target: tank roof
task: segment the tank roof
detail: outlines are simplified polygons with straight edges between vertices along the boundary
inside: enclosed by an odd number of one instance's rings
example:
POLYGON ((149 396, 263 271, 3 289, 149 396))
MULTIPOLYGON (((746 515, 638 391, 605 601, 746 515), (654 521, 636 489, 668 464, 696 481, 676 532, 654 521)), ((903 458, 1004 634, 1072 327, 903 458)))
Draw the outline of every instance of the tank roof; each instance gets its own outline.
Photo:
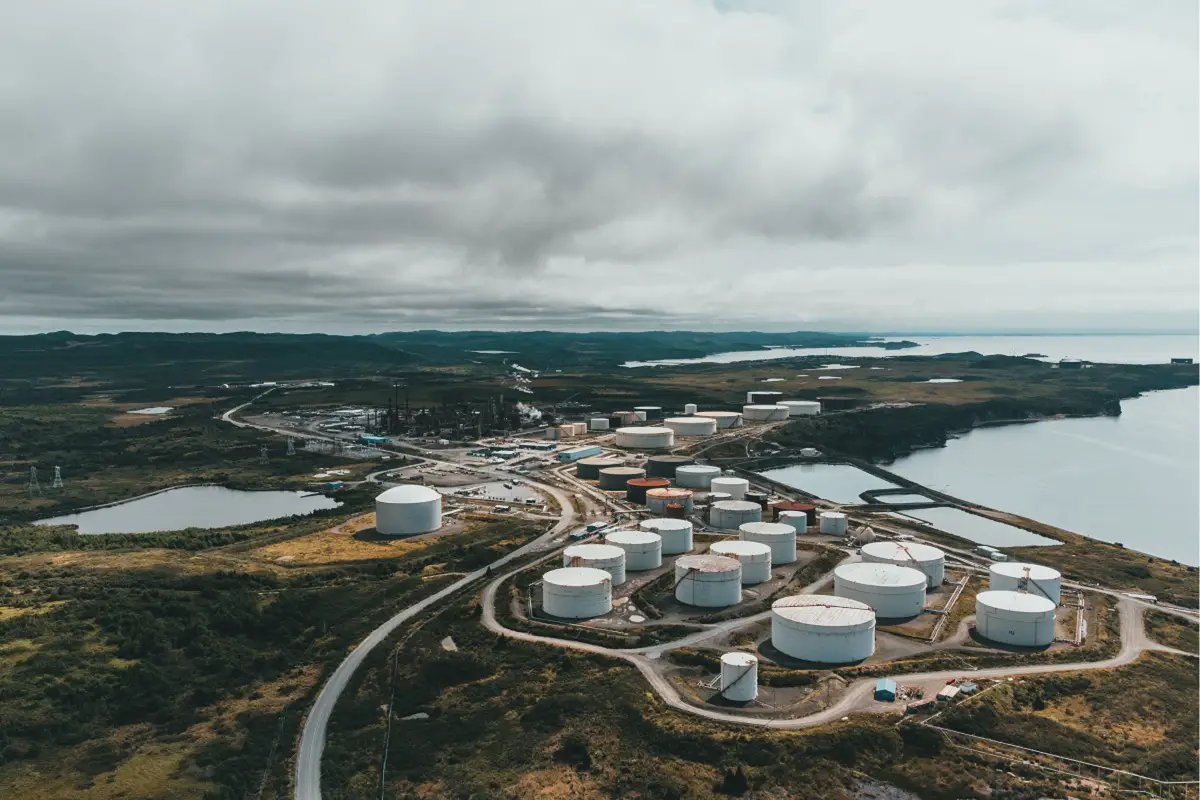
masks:
POLYGON ((746 533, 751 533, 761 535, 795 535, 796 529, 792 526, 784 523, 762 522, 746 522, 739 526, 739 530, 746 533))
POLYGON ((639 525, 644 528, 648 527, 658 530, 676 530, 691 529, 693 526, 690 521, 681 519, 663 518, 655 518, 653 519, 643 520, 639 525))
POLYGON ((628 426, 619 429, 619 432, 626 435, 632 435, 637 436, 644 435, 648 436, 675 433, 670 428, 655 426, 628 426))
POLYGON ((786 406, 775 404, 748 404, 743 407, 744 410, 774 410, 787 409, 786 406))
POLYGON ((692 466, 693 459, 689 456, 673 455, 656 455, 651 457, 647 460, 658 463, 674 463, 686 466, 692 466))
POLYGON ((874 611, 867 605, 856 600, 827 595, 794 595, 775 601, 772 606, 772 611, 785 619, 813 626, 833 628, 859 626, 873 622, 875 617, 874 611))
POLYGON ((411 484, 406 484, 389 488, 376 497, 376 502, 403 504, 424 503, 440 499, 441 495, 435 490, 426 486, 411 484))
POLYGON ((1019 562, 995 562, 990 567, 990 571, 1004 576, 1016 578, 1024 578, 1026 569, 1030 570, 1028 577, 1034 580, 1041 581, 1061 579, 1061 574, 1058 570, 1045 566, 1019 562))
POLYGON ((761 506, 757 503, 741 500, 724 500, 713 504, 713 508, 719 509, 725 511, 748 511, 756 509, 761 510, 761 506))
POLYGON ((644 475, 645 470, 640 468, 634 467, 619 466, 617 467, 603 468, 600 472, 611 475, 644 475))
POLYGON ((739 570, 742 565, 736 559, 725 556, 706 554, 681 555, 676 561, 676 567, 681 567, 699 572, 710 573, 716 573, 739 570))
POLYGON ((938 548, 916 542, 877 541, 863 545, 862 550, 864 554, 893 561, 912 561, 917 562, 936 561, 944 558, 944 552, 938 548))
POLYGON ((719 474, 721 471, 720 467, 709 465, 686 464, 678 467, 677 472, 685 471, 687 473, 712 474, 719 474))
POLYGON ((833 570, 836 576, 859 583, 881 586, 906 587, 920 586, 923 590, 926 585, 926 575, 919 569, 887 563, 872 563, 861 562, 840 565, 833 570))
POLYGON ((639 530, 622 530, 608 533, 604 537, 606 542, 618 542, 628 544, 651 544, 655 542, 661 542, 662 537, 656 533, 639 530))
POLYGON ((754 655, 742 652, 729 652, 722 655, 720 660, 724 663, 733 666, 750 666, 756 664, 758 660, 754 655))
POLYGON ((608 467, 624 465, 623 459, 612 456, 594 456, 581 459, 576 463, 583 464, 608 467))
POLYGON ((976 602, 992 608, 1018 612, 1037 613, 1053 612, 1056 608, 1055 602, 1039 594, 1004 590, 990 590, 978 593, 976 602))
POLYGON ((667 478, 649 477, 643 478, 633 478, 626 483, 632 486, 642 486, 652 488, 664 488, 670 486, 670 482, 667 478))
POLYGON ((671 498, 684 498, 689 497, 693 494, 690 490, 670 487, 651 489, 647 492, 647 496, 671 498))
POLYGON ((543 574, 543 582, 561 586, 586 586, 597 585, 605 581, 611 582, 612 578, 608 571, 590 567, 564 567, 549 571, 543 574))
POLYGON ((762 555, 772 552, 770 546, 764 543, 738 540, 728 540, 713 543, 710 547, 711 553, 738 555, 762 555))
POLYGON ((586 543, 569 546, 564 551, 564 556, 571 558, 602 559, 618 558, 624 554, 624 550, 614 545, 598 543, 586 543))
POLYGON ((701 416, 717 418, 740 417, 742 413, 731 411, 699 411, 695 416, 701 416))

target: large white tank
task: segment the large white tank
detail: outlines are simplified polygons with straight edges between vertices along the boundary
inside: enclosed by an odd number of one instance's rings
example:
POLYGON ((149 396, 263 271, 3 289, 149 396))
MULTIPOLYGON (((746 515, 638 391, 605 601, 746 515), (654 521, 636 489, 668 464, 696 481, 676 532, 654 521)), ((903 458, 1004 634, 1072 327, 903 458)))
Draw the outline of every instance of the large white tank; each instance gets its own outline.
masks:
POLYGON ((742 416, 739 412, 719 411, 700 411, 695 415, 715 419, 719 429, 725 429, 738 427, 742 421, 742 416))
POLYGON ((740 652, 732 652, 721 655, 720 693, 727 700, 733 702, 751 702, 757 697, 757 675, 758 659, 752 654, 740 652))
POLYGON ((623 584, 626 580, 625 569, 625 552, 622 548, 609 544, 590 543, 568 546, 563 553, 563 567, 585 567, 603 570, 609 573, 614 586, 623 584))
POLYGON ((743 407, 742 416, 746 422, 762 422, 781 421, 789 418, 789 411, 786 406, 778 405, 759 405, 746 405, 743 407))
POLYGON ((819 513, 819 529, 821 534, 840 536, 845 536, 847 532, 848 524, 846 515, 842 512, 828 511, 819 513))
POLYGON ((756 542, 764 544, 770 547, 772 552, 772 562, 774 566, 793 563, 797 560, 796 538, 797 534, 796 529, 790 525, 782 523, 762 522, 755 522, 745 523, 739 526, 739 534, 741 539, 748 542, 756 542))
POLYGON ((820 403, 816 401, 792 400, 779 401, 777 404, 788 408, 790 417, 809 415, 815 415, 820 413, 820 403))
POLYGON ((762 583, 771 578, 772 560, 772 551, 770 546, 757 542, 737 540, 727 540, 713 543, 709 549, 710 553, 737 559, 742 564, 742 585, 752 585, 762 583))
POLYGON ((663 538, 657 533, 641 530, 624 530, 605 534, 605 543, 621 548, 625 553, 625 568, 629 571, 643 571, 661 567, 662 561, 663 538))
POLYGON ((840 565, 834 571, 834 593, 839 597, 852 599, 870 606, 879 618, 892 619, 910 618, 921 613, 926 597, 926 575, 918 569, 890 564, 861 562, 840 565))
POLYGON ((889 541, 876 541, 863 545, 862 550, 863 561, 871 563, 888 563, 917 568, 927 575, 927 584, 931 587, 940 585, 944 579, 944 552, 935 547, 915 542, 889 541))
POLYGON ((721 556, 705 554, 705 555, 682 555, 675 561, 675 596, 678 601, 693 606, 721 608, 736 604, 741 600, 741 564, 735 559, 721 556))
POLYGON ((663 427, 629 426, 631 427, 618 428, 616 434, 616 446, 637 449, 665 449, 674 446, 674 431, 669 428, 663 427))
POLYGON ((625 491, 629 480, 643 478, 647 475, 644 469, 622 466, 620 467, 611 467, 602 469, 598 471, 599 489, 607 491, 625 491))
POLYGON ((683 412, 685 416, 693 416, 697 414, 698 408, 696 404, 691 403, 685 404, 683 412))
POLYGON ((1019 562, 995 562, 989 568, 989 586, 990 590, 1011 591, 1023 591, 1048 598, 1057 605, 1061 603, 1061 587, 1062 577, 1059 571, 1049 567, 1019 562))
POLYGON ((612 585, 611 576, 607 571, 585 567, 570 567, 549 571, 542 576, 542 608, 545 613, 559 618, 576 619, 593 617, 609 613, 612 607, 611 589, 612 585))
POLYGON ((607 418, 591 418, 588 422, 588 429, 592 431, 605 431, 610 429, 610 420, 607 418))
POLYGON ((683 504, 685 514, 691 514, 694 509, 693 493, 689 490, 676 488, 656 488, 647 490, 646 497, 646 506, 650 512, 664 517, 667 513, 667 506, 671 504, 683 504))
POLYGON ((748 490, 750 485, 748 480, 738 477, 722 476, 724 477, 715 477, 710 480, 709 489, 714 492, 721 492, 729 494, 733 500, 742 500, 748 490))
POLYGON ((806 533, 808 525, 808 516, 806 512, 801 511, 785 510, 778 513, 778 521, 783 524, 791 525, 796 530, 797 534, 802 535, 806 533))
POLYGON ((762 509, 757 503, 740 500, 725 500, 713 504, 710 509, 709 516, 710 525, 720 530, 736 530, 744 523, 761 521, 762 509))
POLYGON ((977 594, 976 599, 976 629, 981 636, 995 642, 1023 646, 1043 646, 1051 644, 1055 635, 1056 604, 1044 596, 1022 592, 998 590, 990 590, 977 594))
POLYGON ((675 472, 675 482, 678 487, 707 490, 711 488, 711 480, 720 477, 721 471, 719 467, 708 465, 687 465, 678 467, 675 472))
POLYGON ((663 424, 674 431, 677 436, 709 436, 715 433, 717 429, 717 421, 709 418, 694 416, 674 417, 665 419, 663 424))
POLYGON ((797 595, 780 599, 772 605, 771 641, 777 649, 793 658, 819 663, 847 663, 864 660, 874 654, 875 613, 865 604, 854 600, 825 595, 797 595))
POLYGON ((434 489, 424 486, 408 484, 389 488, 376 497, 376 530, 380 535, 397 536, 414 535, 438 530, 441 526, 442 496, 434 489))
POLYGON ((693 526, 691 522, 681 519, 659 518, 642 521, 639 526, 642 530, 655 533, 662 537, 662 555, 675 555, 688 552, 693 548, 693 526))

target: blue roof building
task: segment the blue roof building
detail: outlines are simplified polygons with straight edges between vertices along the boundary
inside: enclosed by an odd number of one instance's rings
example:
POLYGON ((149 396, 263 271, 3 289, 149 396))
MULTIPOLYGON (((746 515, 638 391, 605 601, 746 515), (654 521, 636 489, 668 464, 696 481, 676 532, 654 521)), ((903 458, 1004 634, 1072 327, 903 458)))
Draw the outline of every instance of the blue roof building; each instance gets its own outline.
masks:
POLYGON ((897 693, 897 685, 895 680, 887 678, 877 680, 874 693, 874 699, 878 701, 892 702, 895 701, 897 693))

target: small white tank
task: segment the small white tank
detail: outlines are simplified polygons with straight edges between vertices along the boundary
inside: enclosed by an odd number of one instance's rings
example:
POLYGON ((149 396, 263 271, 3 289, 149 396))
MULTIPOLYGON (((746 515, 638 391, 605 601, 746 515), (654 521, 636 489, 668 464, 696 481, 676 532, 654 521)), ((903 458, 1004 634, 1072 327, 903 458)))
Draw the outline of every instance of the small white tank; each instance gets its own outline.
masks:
POLYGON ((847 518, 845 514, 841 512, 829 511, 819 513, 819 525, 820 533, 826 535, 845 536, 847 532, 848 526, 847 518))
POLYGON ((816 401, 788 400, 786 401, 781 401, 777 404, 788 408, 790 417, 809 415, 815 415, 820 413, 820 403, 816 401))
POLYGON ((625 551, 619 547, 607 544, 589 543, 569 546, 563 552, 563 567, 585 567, 603 570, 609 573, 613 586, 624 584, 626 579, 625 570, 625 551))
POLYGON ((1056 605, 1044 596, 1022 592, 995 590, 978 593, 976 597, 976 628, 979 635, 996 642, 1029 647, 1050 645, 1053 641, 1055 632, 1056 605))
POLYGON ((699 607, 722 608, 741 602, 741 564, 735 559, 721 556, 704 554, 706 555, 683 555, 675 561, 675 598, 682 603, 699 607))
POLYGON ((781 421, 789 418, 789 411, 786 406, 778 405, 744 405, 741 417, 747 422, 761 422, 781 421))
POLYGON ((739 427, 742 421, 742 416, 739 412, 716 411, 696 412, 698 416, 711 418, 716 420, 719 429, 726 429, 739 427))
POLYGON ((685 465, 677 468, 675 472, 675 481, 676 485, 683 488, 709 490, 712 479, 720 477, 720 467, 708 465, 685 465))
POLYGON ((806 533, 808 525, 808 517, 806 512, 786 510, 779 513, 778 517, 778 521, 783 524, 791 525, 796 531, 798 535, 802 535, 806 533))
POLYGON ((862 560, 869 563, 888 563, 917 568, 926 574, 929 587, 940 585, 944 580, 944 553, 939 548, 911 541, 875 541, 862 546, 862 560))
POLYGON ((921 614, 926 597, 926 576, 921 570, 891 564, 859 562, 841 565, 834 569, 834 592, 836 596, 858 601, 871 607, 878 617, 888 619, 903 619, 921 614))
POLYGON ((709 418, 696 416, 666 418, 663 422, 664 426, 673 430, 677 436, 684 436, 701 437, 714 435, 717 429, 717 421, 709 418))
POLYGON ((612 584, 610 574, 604 570, 582 567, 573 567, 553 570, 543 574, 542 591, 542 607, 545 614, 568 619, 590 618, 608 613, 612 608, 611 590, 612 584))
POLYGON ((685 405, 684 410, 684 416, 693 416, 697 414, 698 408, 697 404, 690 403, 685 405))
POLYGON ((638 420, 638 421, 642 422, 647 421, 648 417, 647 412, 643 411, 639 411, 635 410, 634 412, 638 420))
POLYGON ((742 524, 761 521, 762 509, 757 503, 741 500, 725 500, 712 504, 709 514, 710 525, 721 530, 737 530, 742 524))
POLYGON ((588 428, 592 431, 604 431, 610 429, 610 420, 607 418, 591 418, 588 422, 588 428))
POLYGON ((720 502, 731 501, 733 498, 728 493, 722 492, 710 492, 706 498, 710 506, 720 502))
POLYGON ((788 524, 767 522, 759 522, 742 523, 739 527, 739 536, 744 541, 761 543, 770 547, 772 554, 772 564, 776 566, 793 563, 797 560, 796 536, 797 532, 795 528, 788 524))
POLYGON ((633 411, 640 413, 642 419, 654 420, 659 419, 663 416, 663 411, 662 407, 656 406, 636 406, 633 411))
POLYGON ((753 701, 757 696, 757 675, 758 659, 752 654, 740 652, 730 652, 722 655, 721 660, 720 693, 727 701, 744 703, 753 701))
POLYGON ((663 538, 657 533, 641 530, 624 530, 606 534, 605 543, 621 548, 625 553, 625 567, 627 571, 643 571, 658 568, 662 563, 663 538))
POLYGON ((753 585, 765 582, 771 578, 772 560, 772 551, 770 546, 757 542, 737 540, 727 540, 713 543, 709 549, 710 553, 737 559, 742 564, 742 585, 753 585))
POLYGON ((867 605, 854 600, 825 595, 797 595, 780 599, 772 605, 771 641, 778 650, 791 657, 811 662, 839 664, 860 661, 871 656, 875 646, 875 613, 867 605))
POLYGON ((646 491, 646 506, 650 512, 665 517, 667 513, 667 506, 671 504, 683 504, 685 513, 690 515, 694 509, 693 493, 689 490, 676 488, 657 488, 646 491))
POLYGON ((693 526, 691 522, 681 519, 659 518, 642 521, 639 526, 642 530, 658 534, 662 539, 661 551, 663 555, 676 555, 689 552, 693 547, 693 526))
POLYGON ((733 500, 742 500, 749 489, 749 481, 743 478, 725 476, 727 477, 715 477, 711 479, 709 487, 711 491, 728 493, 733 500))
POLYGON ((1061 573, 1053 568, 1021 562, 996 562, 989 567, 989 588, 993 590, 1010 591, 1023 591, 1045 597, 1057 605, 1061 603, 1061 573))

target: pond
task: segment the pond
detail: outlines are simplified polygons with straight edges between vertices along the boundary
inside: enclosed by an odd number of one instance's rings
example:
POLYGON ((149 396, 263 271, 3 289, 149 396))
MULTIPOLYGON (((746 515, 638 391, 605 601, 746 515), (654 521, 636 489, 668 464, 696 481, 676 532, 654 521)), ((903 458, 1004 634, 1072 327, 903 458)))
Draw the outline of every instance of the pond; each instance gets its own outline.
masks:
POLYGON ((876 489, 899 488, 894 484, 881 479, 848 464, 802 464, 767 470, 758 474, 824 499, 843 504, 858 504, 863 502, 859 495, 863 492, 876 489))
POLYGON ((198 486, 173 489, 110 506, 37 521, 39 525, 76 525, 80 534, 141 533, 183 530, 189 528, 222 528, 287 517, 305 515, 316 511, 339 507, 341 503, 323 495, 296 491, 246 491, 217 486, 198 486))
POLYGON ((915 518, 929 523, 939 530, 952 534, 979 544, 1001 548, 1006 547, 1041 546, 1058 545, 1058 541, 1023 529, 967 512, 957 508, 941 507, 895 512, 897 516, 915 518))

